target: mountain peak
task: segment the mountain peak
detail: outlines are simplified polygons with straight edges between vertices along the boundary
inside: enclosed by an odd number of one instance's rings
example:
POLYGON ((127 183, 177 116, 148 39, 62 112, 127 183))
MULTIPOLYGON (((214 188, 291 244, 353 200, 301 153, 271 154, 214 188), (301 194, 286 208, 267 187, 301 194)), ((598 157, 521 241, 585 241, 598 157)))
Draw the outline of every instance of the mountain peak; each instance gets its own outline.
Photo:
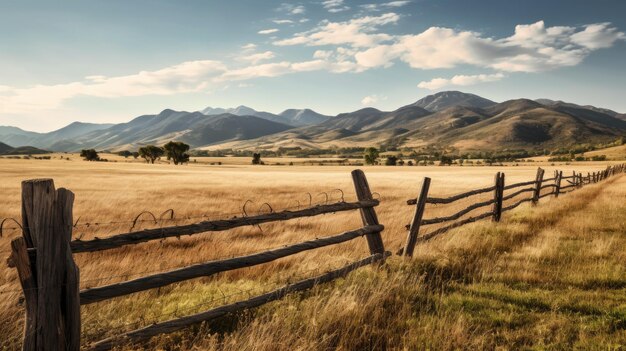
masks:
POLYGON ((420 107, 433 112, 437 112, 452 106, 458 106, 471 107, 484 108, 495 105, 495 102, 481 97, 477 95, 458 91, 445 91, 430 95, 429 95, 419 100, 411 105, 420 107))

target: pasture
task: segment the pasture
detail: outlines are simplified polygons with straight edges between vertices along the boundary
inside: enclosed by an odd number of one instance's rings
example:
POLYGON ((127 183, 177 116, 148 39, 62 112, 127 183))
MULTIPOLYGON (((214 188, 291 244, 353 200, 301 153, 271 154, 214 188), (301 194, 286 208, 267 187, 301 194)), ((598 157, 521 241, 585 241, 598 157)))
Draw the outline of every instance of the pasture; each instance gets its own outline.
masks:
MULTIPOLYGON (((246 315, 152 340, 154 345, 170 349, 196 349, 256 350, 329 348, 352 349, 374 348, 411 349, 422 344, 434 349, 489 348, 505 345, 527 347, 613 346, 626 344, 626 236, 626 200, 626 177, 621 175, 601 184, 595 184, 556 200, 546 197, 536 209, 525 205, 505 215, 502 223, 479 222, 456 230, 439 239, 418 246, 410 264, 399 258, 390 259, 387 269, 368 268, 338 282, 319 287, 301 297, 293 296, 246 315)), ((139 229, 256 214, 343 200, 356 200, 348 166, 250 166, 248 158, 205 159, 185 166, 143 163, 110 157, 119 162, 85 162, 70 154, 70 161, 56 157, 50 160, 0 159, 0 218, 20 218, 20 181, 33 178, 53 178, 57 188, 65 187, 75 192, 74 219, 78 221, 74 235, 84 240, 139 229), (156 224, 147 213, 135 220, 136 215, 148 210, 158 219, 156 224)), ((324 272, 364 256, 368 249, 364 239, 308 252, 257 267, 237 270, 83 307, 83 342, 93 341, 140 326, 247 298, 289 282, 324 272)), ((146 274, 258 251, 341 232, 362 225, 358 212, 347 213, 234 229, 230 231, 170 239, 76 257, 81 274, 81 288, 107 284, 146 274)), ((444 196, 492 184, 495 172, 505 171, 508 183, 532 180, 540 164, 550 176, 557 168, 567 174, 575 170, 584 174, 605 168, 606 163, 575 163, 571 165, 531 163, 517 166, 391 167, 379 166, 363 167, 372 191, 382 200, 376 211, 385 229, 382 235, 387 250, 394 251, 402 247, 414 208, 405 202, 418 194, 423 176, 432 178, 431 195, 444 196)), ((23 315, 16 272, 2 264, 0 271, 0 338, 7 349, 14 349, 21 335, 23 315)), ((7 222, 0 243, 0 251, 6 257, 10 239, 20 234, 13 222, 7 222)))

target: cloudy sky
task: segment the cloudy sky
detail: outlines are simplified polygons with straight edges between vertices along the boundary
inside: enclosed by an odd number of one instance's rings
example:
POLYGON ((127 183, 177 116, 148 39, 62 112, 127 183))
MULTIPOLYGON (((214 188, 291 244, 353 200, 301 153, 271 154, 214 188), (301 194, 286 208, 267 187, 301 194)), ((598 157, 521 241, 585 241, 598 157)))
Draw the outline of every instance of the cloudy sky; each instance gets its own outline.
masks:
POLYGON ((13 125, 29 130, 50 131, 76 120, 90 122, 125 122, 138 115, 156 113, 166 108, 192 111, 210 107, 231 107, 242 105, 277 113, 287 108, 308 107, 329 115, 370 106, 389 111, 439 90, 460 90, 500 101, 518 97, 559 99, 584 104, 593 104, 626 113, 626 0, 503 1, 417 0, 383 2, 332 0, 292 2, 247 0, 241 1, 173 1, 150 0, 64 1, 0 0, 0 97, 0 125, 13 125))

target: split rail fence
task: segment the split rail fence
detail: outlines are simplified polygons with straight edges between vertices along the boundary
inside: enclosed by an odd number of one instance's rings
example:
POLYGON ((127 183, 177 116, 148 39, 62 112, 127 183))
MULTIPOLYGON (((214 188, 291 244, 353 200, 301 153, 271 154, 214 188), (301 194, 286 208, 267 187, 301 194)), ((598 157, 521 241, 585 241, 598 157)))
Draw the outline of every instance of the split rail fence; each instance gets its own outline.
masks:
MULTIPOLYGON (((275 301, 292 292, 308 290, 321 283, 329 282, 363 266, 383 261, 391 254, 385 250, 381 234, 384 228, 379 222, 375 209, 380 200, 374 199, 366 178, 362 170, 355 170, 351 173, 358 201, 318 205, 303 209, 159 228, 119 234, 104 238, 89 240, 72 239, 74 194, 65 188, 55 189, 52 179, 27 180, 22 183, 22 236, 12 240, 9 265, 16 268, 24 295, 25 310, 26 314, 22 349, 26 351, 39 350, 79 350, 81 346, 81 305, 91 304, 192 279, 210 276, 223 272, 259 265, 306 251, 347 242, 362 236, 366 238, 369 250, 369 256, 327 273, 293 283, 246 300, 225 305, 199 313, 154 324, 86 345, 91 350, 108 350, 121 344, 143 342, 156 335, 173 332, 189 326, 275 301), (228 230, 241 227, 347 211, 359 210, 363 227, 333 235, 243 256, 207 262, 117 283, 79 290, 80 274, 73 255, 113 249, 173 237, 228 230)), ((626 165, 621 164, 583 176, 580 172, 564 176, 562 171, 556 171, 553 178, 544 179, 544 170, 539 167, 535 180, 505 185, 505 173, 497 172, 493 186, 474 190, 445 198, 429 197, 430 178, 425 178, 419 196, 407 203, 416 206, 414 217, 410 225, 403 254, 411 257, 416 244, 468 223, 491 217, 493 221, 500 221, 502 213, 513 209, 525 202, 536 204, 542 197, 559 195, 592 183, 596 183, 626 170, 626 165), (469 197, 492 192, 492 199, 477 202, 464 209, 449 215, 424 219, 427 204, 449 204, 469 197), (420 236, 420 228, 435 224, 447 224, 420 236), (532 194, 505 207, 504 202, 525 193, 532 194), (492 210, 462 219, 473 211, 490 206, 492 210)))
POLYGON ((358 201, 318 205, 303 209, 222 220, 208 221, 185 225, 142 230, 86 241, 72 240, 74 193, 62 188, 56 190, 52 179, 27 180, 22 183, 22 203, 23 235, 11 242, 12 252, 8 264, 16 268, 24 294, 26 315, 23 343, 23 350, 80 350, 81 325, 80 306, 90 304, 195 278, 211 276, 218 273, 262 264, 306 251, 342 243, 364 236, 367 240, 370 255, 360 260, 318 276, 296 282, 258 296, 191 315, 154 324, 86 345, 91 350, 108 350, 122 343, 135 343, 145 341, 156 335, 173 332, 194 324, 215 319, 228 314, 259 306, 281 298, 291 292, 302 291, 346 275, 357 268, 383 260, 391 254, 385 251, 381 235, 384 228, 379 222, 374 208, 380 203, 373 197, 363 171, 355 170, 352 175, 358 201), (79 270, 73 259, 74 255, 118 248, 164 238, 228 230, 239 227, 347 211, 359 210, 363 224, 360 228, 329 236, 243 256, 203 263, 113 284, 80 290, 79 270))
POLYGON ((526 202, 536 205, 540 199, 549 196, 557 197, 561 194, 580 188, 585 185, 599 182, 618 173, 623 173, 626 169, 626 163, 612 166, 600 171, 589 173, 584 177, 582 173, 573 171, 571 175, 564 175, 562 171, 555 171, 553 178, 544 179, 544 169, 538 167, 535 179, 530 181, 505 185, 505 174, 499 171, 495 176, 494 185, 489 187, 469 191, 445 198, 429 197, 431 179, 427 177, 423 180, 422 186, 418 197, 407 201, 407 205, 415 205, 415 211, 411 223, 407 225, 408 233, 404 247, 397 253, 401 255, 412 256, 417 243, 427 241, 452 229, 483 219, 490 218, 495 222, 499 222, 503 212, 509 211, 526 202), (424 218, 427 205, 449 204, 478 195, 493 193, 490 199, 476 202, 467 207, 452 214, 430 218, 424 218), (520 199, 507 206, 502 206, 506 200, 513 200, 525 193, 530 193, 529 197, 520 199), (486 207, 492 207, 488 211, 461 219, 463 217, 474 211, 486 207), (440 227, 419 235, 422 228, 438 224, 445 224, 440 227), (505 195, 506 190, 511 192, 505 195), (541 192, 548 189, 551 191, 541 192))

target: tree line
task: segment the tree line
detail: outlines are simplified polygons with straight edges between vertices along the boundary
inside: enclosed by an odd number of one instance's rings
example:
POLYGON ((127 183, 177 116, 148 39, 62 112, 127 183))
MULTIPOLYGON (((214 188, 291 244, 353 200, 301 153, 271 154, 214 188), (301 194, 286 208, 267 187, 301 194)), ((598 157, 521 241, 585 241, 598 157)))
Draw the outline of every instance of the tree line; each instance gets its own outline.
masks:
MULTIPOLYGON (((148 163, 153 164, 164 156, 166 157, 168 161, 170 160, 176 165, 180 165, 189 162, 189 156, 188 152, 191 146, 182 142, 170 141, 161 147, 153 145, 148 145, 139 148, 135 153, 127 150, 118 152, 120 153, 117 154, 126 158, 131 157, 137 158, 141 157, 148 163)), ((104 161, 99 156, 95 149, 83 149, 79 155, 87 161, 104 161)))

